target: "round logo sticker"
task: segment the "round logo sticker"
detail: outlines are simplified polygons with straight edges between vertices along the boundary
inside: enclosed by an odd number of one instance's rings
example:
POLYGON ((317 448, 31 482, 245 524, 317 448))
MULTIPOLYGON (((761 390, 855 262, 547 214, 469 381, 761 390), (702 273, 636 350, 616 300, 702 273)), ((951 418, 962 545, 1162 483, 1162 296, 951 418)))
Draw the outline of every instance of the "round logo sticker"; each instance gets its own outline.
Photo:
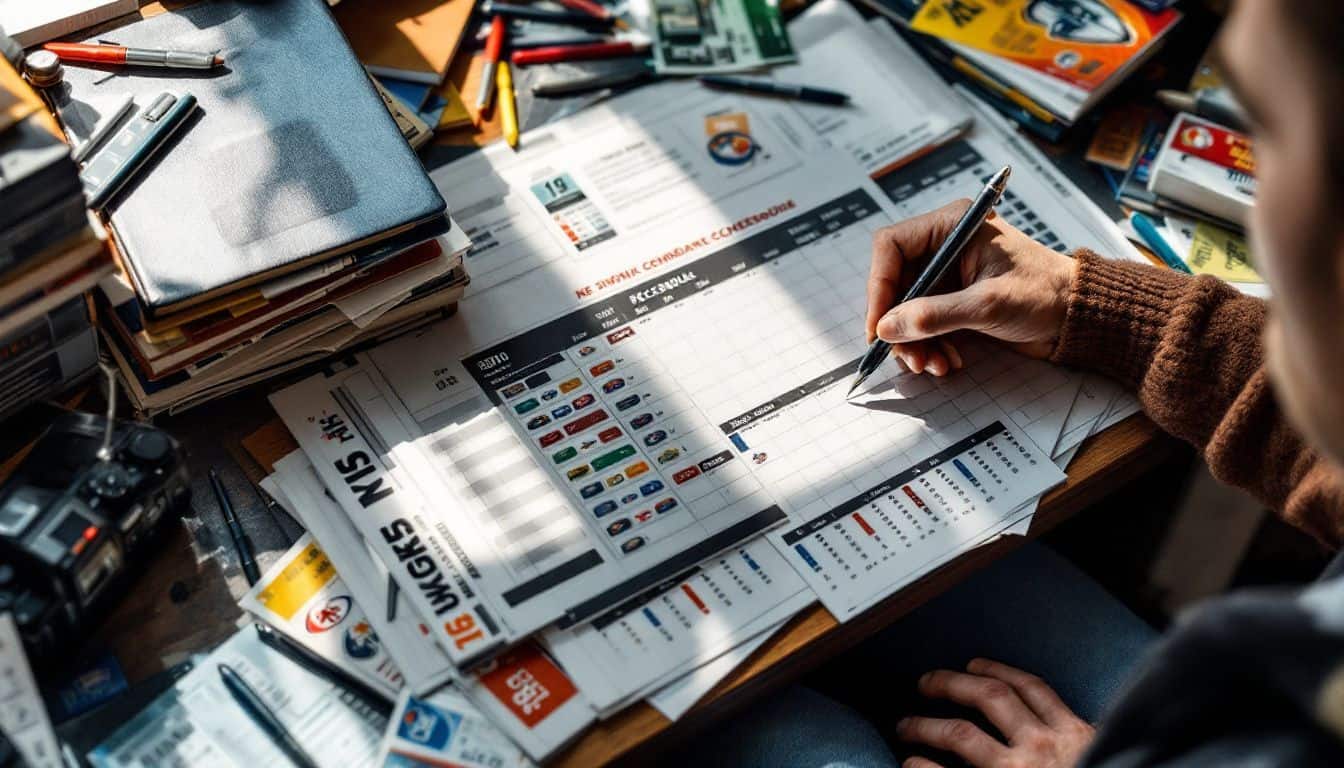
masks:
POLYGON ((361 621, 346 630, 344 637, 344 648, 349 655, 356 659, 365 659, 373 657, 379 651, 379 639, 369 623, 361 621))
POLYGON ((731 130, 716 134, 709 139, 707 148, 712 159, 719 164, 731 166, 744 165, 756 154, 758 147, 750 135, 740 131, 731 130))
POLYGON ((309 633, 318 634, 326 631, 339 624, 349 613, 352 605, 351 597, 346 596, 335 596, 309 610, 305 622, 306 629, 309 633))

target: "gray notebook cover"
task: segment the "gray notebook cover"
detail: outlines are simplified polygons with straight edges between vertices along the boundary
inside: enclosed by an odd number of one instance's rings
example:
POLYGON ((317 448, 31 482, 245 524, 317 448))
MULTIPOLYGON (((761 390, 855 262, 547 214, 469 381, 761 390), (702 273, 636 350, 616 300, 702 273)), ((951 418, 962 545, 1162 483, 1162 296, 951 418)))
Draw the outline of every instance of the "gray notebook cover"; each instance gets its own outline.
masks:
POLYGON ((131 68, 112 70, 66 66, 72 96, 129 91, 140 109, 165 90, 190 91, 198 100, 197 112, 113 201, 109 214, 140 298, 149 312, 178 309, 334 256, 365 240, 441 215, 447 207, 392 120, 322 0, 222 0, 202 2, 107 32, 99 38, 126 46, 219 52, 226 58, 223 67, 202 71, 131 68))

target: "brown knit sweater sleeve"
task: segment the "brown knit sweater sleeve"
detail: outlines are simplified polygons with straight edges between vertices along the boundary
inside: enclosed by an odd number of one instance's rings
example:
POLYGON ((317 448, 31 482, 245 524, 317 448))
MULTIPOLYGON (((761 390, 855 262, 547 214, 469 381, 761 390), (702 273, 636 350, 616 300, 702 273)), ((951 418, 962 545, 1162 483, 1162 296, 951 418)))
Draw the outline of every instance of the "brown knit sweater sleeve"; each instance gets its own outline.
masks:
POLYGON ((1104 259, 1084 249, 1077 253, 1077 274, 1060 340, 1052 358, 1056 362, 1101 373, 1135 389, 1145 411, 1161 429, 1198 447, 1216 479, 1249 491, 1288 520, 1335 549, 1344 541, 1344 474, 1309 447, 1288 424, 1273 395, 1266 376, 1261 335, 1266 317, 1265 301, 1248 297, 1212 277, 1193 278, 1142 264, 1104 259))

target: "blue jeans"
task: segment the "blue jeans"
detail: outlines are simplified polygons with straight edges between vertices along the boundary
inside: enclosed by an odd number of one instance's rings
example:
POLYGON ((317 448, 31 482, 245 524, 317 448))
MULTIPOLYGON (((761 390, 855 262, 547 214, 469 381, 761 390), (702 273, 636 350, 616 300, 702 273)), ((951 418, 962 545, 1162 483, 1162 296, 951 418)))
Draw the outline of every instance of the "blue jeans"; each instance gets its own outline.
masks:
POLYGON ((815 672, 802 684, 785 690, 713 730, 684 760, 686 765, 785 768, 894 768, 901 763, 889 743, 895 723, 904 715, 968 716, 950 704, 919 699, 914 687, 920 674, 935 668, 962 669, 971 658, 986 657, 1025 669, 1047 680, 1082 719, 1097 721, 1158 633, 1092 580, 1044 545, 1029 543, 815 672))

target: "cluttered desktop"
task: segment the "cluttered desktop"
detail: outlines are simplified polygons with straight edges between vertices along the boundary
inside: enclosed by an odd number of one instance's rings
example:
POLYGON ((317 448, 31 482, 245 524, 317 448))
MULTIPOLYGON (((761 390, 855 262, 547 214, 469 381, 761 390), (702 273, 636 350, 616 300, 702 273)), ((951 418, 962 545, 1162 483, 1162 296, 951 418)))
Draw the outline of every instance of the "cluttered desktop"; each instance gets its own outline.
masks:
MULTIPOLYGON (((968 197, 965 238, 992 215, 1060 254, 1079 250, 1224 280, 1251 296, 1268 296, 1243 234, 1256 183, 1244 116, 1204 54, 1219 4, 1119 0, 1002 2, 691 0, 209 0, 142 4, 137 0, 0 1, 0 418, 6 419, 0 509, 0 756, 4 766, 263 765, 500 766, 634 762, 768 693, 796 667, 832 655, 1133 475, 1167 445, 1121 385, 977 338, 958 348, 963 369, 948 377, 907 376, 865 332, 864 305, 873 241, 886 226, 968 197)), ((936 260, 909 295, 931 290, 948 266, 936 260)))

